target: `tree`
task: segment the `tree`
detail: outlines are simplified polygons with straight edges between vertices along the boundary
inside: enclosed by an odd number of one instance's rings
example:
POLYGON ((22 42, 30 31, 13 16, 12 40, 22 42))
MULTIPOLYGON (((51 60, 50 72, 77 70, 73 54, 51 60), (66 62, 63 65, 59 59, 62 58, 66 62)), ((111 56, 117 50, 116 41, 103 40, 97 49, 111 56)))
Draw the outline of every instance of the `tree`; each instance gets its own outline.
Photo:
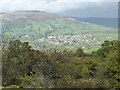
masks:
POLYGON ((84 53, 83 54, 83 50, 80 48, 78 48, 75 53, 76 56, 81 57, 82 57, 84 53))
POLYGON ((116 88, 120 88, 119 85, 120 85, 119 81, 120 79, 119 74, 120 70, 119 67, 120 69, 119 64, 119 57, 118 53, 119 55, 120 42, 115 40, 113 41, 109 42, 111 41, 105 41, 101 46, 101 48, 96 51, 94 55, 94 59, 96 60, 96 63, 101 63, 97 65, 100 67, 101 65, 101 69, 103 66, 106 71, 104 73, 110 82, 112 86, 112 87, 116 88))
POLYGON ((20 83, 19 76, 22 76, 29 73, 30 70, 29 69, 30 63, 31 65, 31 60, 29 59, 30 55, 29 57, 29 52, 31 48, 31 46, 29 46, 27 42, 22 43, 21 41, 17 40, 12 40, 14 41, 10 41, 8 47, 8 49, 3 50, 3 58, 2 56, 3 64, 3 68, 2 66, 3 72, 2 74, 3 78, 3 84, 4 86, 9 85, 13 85, 11 84, 15 85, 14 84, 18 85, 20 83))

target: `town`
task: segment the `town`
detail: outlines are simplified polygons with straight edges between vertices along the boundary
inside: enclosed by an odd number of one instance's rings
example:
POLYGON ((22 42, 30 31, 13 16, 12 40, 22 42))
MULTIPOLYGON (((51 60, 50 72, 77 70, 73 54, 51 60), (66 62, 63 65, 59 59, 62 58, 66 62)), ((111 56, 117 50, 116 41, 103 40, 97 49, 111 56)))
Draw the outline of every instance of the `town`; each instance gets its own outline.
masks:
MULTIPOLYGON (((87 44, 100 45, 103 43, 99 41, 94 38, 96 34, 87 34, 85 35, 75 35, 69 36, 71 35, 67 36, 63 35, 53 36, 53 35, 45 37, 44 37, 34 40, 40 42, 45 42, 56 45, 67 45, 82 44, 87 44)), ((85 48, 87 47, 83 47, 81 48, 85 48)))

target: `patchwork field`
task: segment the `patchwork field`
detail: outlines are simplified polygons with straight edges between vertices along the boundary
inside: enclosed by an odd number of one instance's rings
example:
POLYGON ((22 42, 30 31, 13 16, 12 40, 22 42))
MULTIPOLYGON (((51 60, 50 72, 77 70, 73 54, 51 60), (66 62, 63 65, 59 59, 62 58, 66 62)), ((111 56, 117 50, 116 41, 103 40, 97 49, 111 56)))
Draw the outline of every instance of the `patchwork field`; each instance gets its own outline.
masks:
POLYGON ((0 23, 0 26, 2 26, 2 33, 3 40, 7 42, 9 38, 10 40, 15 39, 28 42, 36 49, 44 49, 57 46, 57 47, 64 48, 76 49, 76 48, 80 47, 84 49, 84 51, 89 52, 95 50, 96 50, 99 48, 103 41, 108 40, 117 40, 118 35, 117 34, 117 29, 114 29, 101 26, 93 24, 80 21, 77 20, 72 18, 66 18, 52 14, 44 12, 37 12, 22 11, 18 12, 14 12, 10 13, 0 14, 0 18, 2 18, 2 25, 0 23))

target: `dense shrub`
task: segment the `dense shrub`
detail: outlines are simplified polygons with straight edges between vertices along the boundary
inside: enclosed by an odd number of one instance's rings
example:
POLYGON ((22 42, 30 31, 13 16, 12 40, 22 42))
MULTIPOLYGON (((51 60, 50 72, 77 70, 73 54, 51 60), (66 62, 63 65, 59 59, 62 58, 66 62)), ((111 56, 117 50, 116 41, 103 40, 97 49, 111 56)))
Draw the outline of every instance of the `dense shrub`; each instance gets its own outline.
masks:
POLYGON ((87 53, 83 52, 83 50, 79 48, 75 52, 66 50, 60 50, 56 48, 51 49, 42 51, 32 49, 28 42, 22 42, 18 40, 14 40, 9 42, 8 47, 4 47, 3 50, 3 58, 2 56, 3 62, 3 81, 2 83, 4 87, 22 87, 33 88, 31 87, 40 88, 120 88, 119 85, 120 85, 119 80, 120 80, 119 73, 120 72, 118 64, 119 60, 118 53, 118 47, 120 46, 120 42, 118 41, 105 41, 102 45, 100 49, 91 53, 87 53))

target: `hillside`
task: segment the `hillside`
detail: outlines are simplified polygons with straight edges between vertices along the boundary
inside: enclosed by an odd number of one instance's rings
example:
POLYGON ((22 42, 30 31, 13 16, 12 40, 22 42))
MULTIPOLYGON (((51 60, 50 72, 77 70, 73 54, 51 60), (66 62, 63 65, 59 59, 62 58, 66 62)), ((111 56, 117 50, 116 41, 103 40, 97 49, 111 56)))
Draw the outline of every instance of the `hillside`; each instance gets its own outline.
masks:
POLYGON ((33 11, 18 11, 20 12, 16 12, 6 13, 0 14, 0 20, 2 17, 2 25, 0 24, 2 27, 2 35, 3 39, 16 39, 29 42, 34 48, 39 49, 49 48, 55 46, 57 46, 65 48, 75 49, 79 47, 83 48, 86 52, 87 51, 95 50, 100 47, 101 43, 105 40, 112 40, 117 39, 117 30, 93 24, 80 21, 77 20, 72 18, 67 18, 63 17, 53 14, 45 12, 33 11))
POLYGON ((100 17, 88 17, 84 18, 80 17, 72 17, 78 20, 91 23, 104 26, 107 27, 114 28, 118 28, 118 18, 114 18, 100 17))

